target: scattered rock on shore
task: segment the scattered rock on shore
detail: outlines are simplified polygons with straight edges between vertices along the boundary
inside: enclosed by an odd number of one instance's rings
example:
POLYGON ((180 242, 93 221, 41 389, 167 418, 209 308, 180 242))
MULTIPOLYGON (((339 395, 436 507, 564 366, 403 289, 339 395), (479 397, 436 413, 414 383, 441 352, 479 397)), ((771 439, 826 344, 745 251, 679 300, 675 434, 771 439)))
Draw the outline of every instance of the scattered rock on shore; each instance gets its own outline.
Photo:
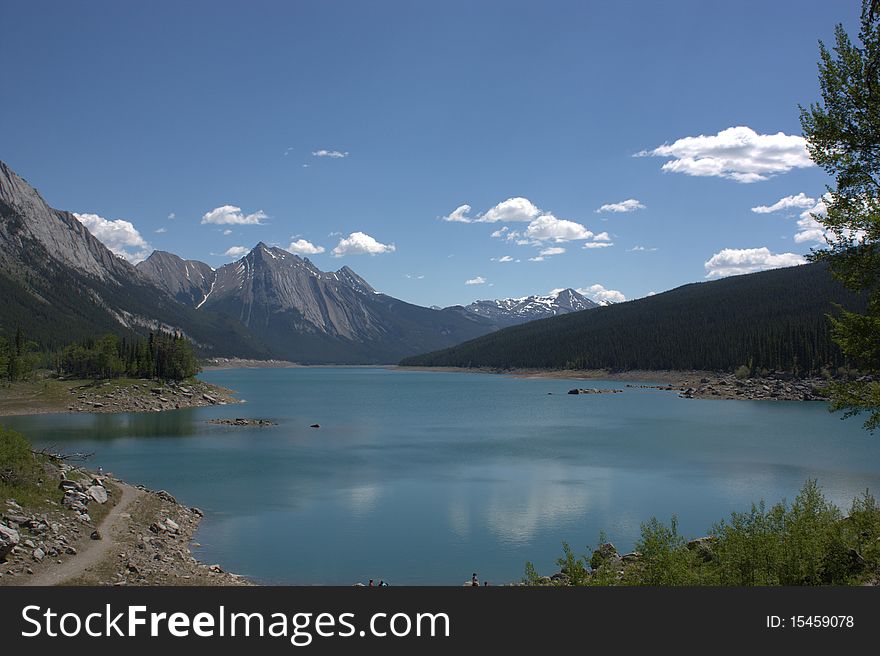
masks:
POLYGON ((223 405, 239 402, 230 391, 198 380, 181 383, 170 381, 161 382, 146 380, 142 380, 133 384, 114 381, 109 381, 99 384, 91 383, 69 389, 70 393, 76 398, 66 408, 72 412, 154 412, 191 407, 201 407, 213 405, 223 405))
POLYGON ((219 419, 209 419, 207 423, 219 425, 244 426, 256 426, 260 427, 277 425, 277 422, 271 420, 265 419, 237 418, 223 418, 219 419))
POLYGON ((568 391, 568 394, 572 395, 587 394, 614 394, 624 392, 620 389, 587 388, 573 388, 568 391))

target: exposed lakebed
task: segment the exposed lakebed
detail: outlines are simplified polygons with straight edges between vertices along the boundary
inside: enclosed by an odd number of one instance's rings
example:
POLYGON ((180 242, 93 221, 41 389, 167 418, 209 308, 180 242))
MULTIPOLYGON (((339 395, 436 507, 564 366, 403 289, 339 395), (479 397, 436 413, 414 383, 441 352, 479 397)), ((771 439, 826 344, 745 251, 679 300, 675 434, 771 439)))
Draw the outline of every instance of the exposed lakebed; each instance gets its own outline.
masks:
MULTIPOLYGON (((858 420, 841 421, 816 402, 695 400, 679 398, 675 392, 628 386, 623 393, 568 395, 573 381, 478 374, 337 367, 277 369, 230 369, 205 372, 203 380, 236 390, 247 404, 176 410, 162 413, 45 415, 4 418, 2 422, 26 434, 39 446, 96 454, 91 463, 134 483, 171 491, 181 502, 199 507, 207 513, 196 536, 196 556, 265 583, 348 584, 373 578, 396 584, 458 584, 474 571, 494 584, 520 579, 526 559, 534 561, 539 571, 551 571, 564 539, 580 554, 603 530, 618 547, 627 551, 638 537, 639 524, 654 515, 666 520, 676 512, 683 534, 696 538, 731 510, 746 510, 752 501, 793 498, 807 477, 818 478, 828 497, 846 509, 853 497, 868 487, 880 491, 880 437, 865 434, 858 420), (262 418, 277 423, 260 427, 211 424, 208 419, 262 418)), ((621 389, 620 381, 577 381, 578 388, 621 389)))

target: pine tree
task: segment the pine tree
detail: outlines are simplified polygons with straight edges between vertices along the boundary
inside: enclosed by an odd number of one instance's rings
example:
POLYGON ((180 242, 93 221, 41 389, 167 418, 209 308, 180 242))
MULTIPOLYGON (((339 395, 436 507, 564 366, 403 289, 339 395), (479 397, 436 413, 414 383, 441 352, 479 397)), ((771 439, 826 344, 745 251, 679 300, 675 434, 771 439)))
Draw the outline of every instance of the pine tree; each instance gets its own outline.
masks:
POLYGON ((832 335, 844 354, 864 375, 857 379, 836 383, 832 388, 832 409, 845 410, 845 417, 868 412, 865 427, 872 431, 880 426, 880 380, 875 379, 880 369, 880 203, 880 0, 863 0, 858 45, 852 42, 841 24, 836 27, 833 52, 820 42, 819 78, 822 101, 801 109, 801 122, 811 158, 834 178, 835 185, 829 188, 825 198, 826 212, 812 215, 826 230, 827 248, 813 252, 813 258, 827 260, 833 273, 849 288, 867 294, 867 310, 863 313, 841 310, 833 320, 832 335))

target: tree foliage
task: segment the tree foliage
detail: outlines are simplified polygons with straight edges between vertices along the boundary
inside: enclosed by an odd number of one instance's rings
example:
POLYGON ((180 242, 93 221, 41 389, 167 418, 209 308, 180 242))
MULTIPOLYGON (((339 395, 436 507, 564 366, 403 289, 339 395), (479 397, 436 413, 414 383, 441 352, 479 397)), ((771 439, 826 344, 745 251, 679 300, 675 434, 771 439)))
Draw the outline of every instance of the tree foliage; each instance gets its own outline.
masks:
POLYGON ((182 335, 159 332, 150 334, 148 339, 136 338, 121 339, 112 333, 92 341, 84 341, 66 346, 57 357, 57 368, 60 373, 78 378, 111 378, 123 376, 177 380, 182 380, 198 374, 199 366, 191 345, 182 335))
MULTIPOLYGON (((763 501, 752 506, 749 512, 735 512, 712 527, 710 536, 689 543, 679 534, 675 516, 668 525, 654 518, 641 525, 641 535, 634 546, 636 559, 630 564, 623 564, 620 558, 592 559, 589 571, 583 571, 586 558, 575 562, 582 571, 575 585, 598 585, 682 586, 688 585, 737 586, 803 586, 851 584, 874 580, 880 571, 880 510, 874 497, 867 492, 855 499, 847 516, 826 499, 816 480, 808 480, 791 505, 782 500, 768 509, 763 501)), ((563 543, 564 556, 556 561, 563 569, 572 567, 571 548, 563 543)), ((529 566, 525 582, 533 586, 543 583, 534 566, 529 566)))
MULTIPOLYGON (((813 252, 813 258, 827 260, 834 274, 851 290, 867 292, 868 304, 866 313, 842 312, 833 319, 833 337, 845 355, 860 368, 876 375, 880 370, 880 220, 880 0, 863 0, 858 44, 854 44, 841 24, 836 27, 834 45, 831 51, 820 41, 819 81, 822 101, 801 109, 801 122, 811 158, 835 179, 824 197, 826 212, 812 215, 826 230, 827 247, 813 252)), ((832 388, 832 408, 845 410, 847 415, 869 413, 865 426, 872 430, 880 426, 880 381, 870 377, 836 384, 832 388)))

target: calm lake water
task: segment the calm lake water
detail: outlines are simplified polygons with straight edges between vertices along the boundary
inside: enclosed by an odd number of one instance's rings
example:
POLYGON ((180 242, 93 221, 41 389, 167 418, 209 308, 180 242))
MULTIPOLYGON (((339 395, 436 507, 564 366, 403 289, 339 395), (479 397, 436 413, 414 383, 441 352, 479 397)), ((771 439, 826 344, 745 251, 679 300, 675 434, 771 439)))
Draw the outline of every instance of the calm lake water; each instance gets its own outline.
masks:
MULTIPOLYGON (((865 487, 880 493, 880 436, 869 437, 855 420, 841 421, 818 403, 687 400, 658 390, 627 389, 623 394, 572 396, 565 393, 576 382, 479 374, 398 371, 379 368, 227 369, 203 373, 204 380, 236 389, 247 404, 150 414, 50 415, 1 419, 42 446, 96 453, 90 464, 155 489, 167 489, 182 502, 207 512, 197 536, 197 557, 268 584, 348 584, 373 578, 395 584, 461 584, 474 571, 495 584, 521 579, 527 559, 548 575, 566 540, 581 554, 603 529, 621 551, 632 549, 641 523, 653 516, 666 520, 675 512, 684 535, 697 537, 732 510, 747 510, 752 501, 792 499, 808 477, 818 478, 828 497, 845 508, 865 487), (271 418, 280 424, 269 428, 217 426, 205 422, 212 417, 271 418)), ((623 382, 589 382, 577 385, 620 388, 623 382)))

